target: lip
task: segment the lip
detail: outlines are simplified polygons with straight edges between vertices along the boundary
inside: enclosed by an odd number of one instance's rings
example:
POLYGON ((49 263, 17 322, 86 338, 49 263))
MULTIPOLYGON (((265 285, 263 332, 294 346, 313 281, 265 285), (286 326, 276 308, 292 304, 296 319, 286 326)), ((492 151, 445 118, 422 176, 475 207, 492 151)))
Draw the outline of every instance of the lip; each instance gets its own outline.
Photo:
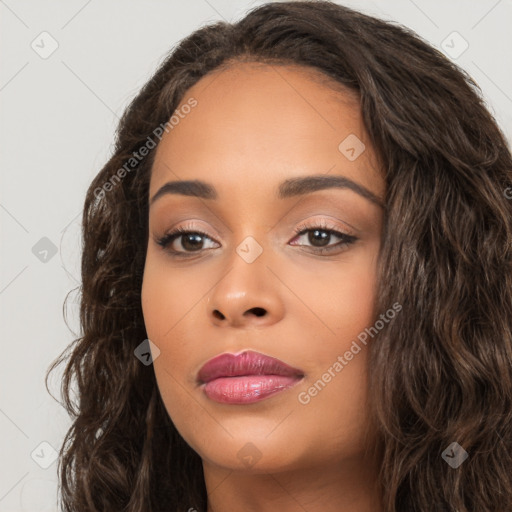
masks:
POLYGON ((207 397, 216 402, 232 404, 245 404, 262 400, 293 386, 303 379, 304 372, 287 364, 280 360, 260 353, 248 350, 238 354, 225 353, 215 357, 207 362, 198 372, 197 380, 207 397))

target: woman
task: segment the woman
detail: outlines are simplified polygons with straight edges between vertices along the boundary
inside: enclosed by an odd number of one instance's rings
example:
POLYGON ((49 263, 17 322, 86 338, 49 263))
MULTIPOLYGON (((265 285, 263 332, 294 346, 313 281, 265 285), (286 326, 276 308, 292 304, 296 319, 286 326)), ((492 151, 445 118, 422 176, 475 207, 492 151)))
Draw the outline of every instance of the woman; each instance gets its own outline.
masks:
POLYGON ((327 1, 274 3, 257 7, 235 24, 220 22, 194 32, 176 47, 128 107, 120 122, 114 154, 90 185, 84 205, 81 316, 82 336, 73 344, 63 383, 64 404, 75 419, 59 453, 62 500, 65 511, 293 511, 503 511, 512 509, 512 204, 507 193, 512 185, 511 151, 472 78, 410 31, 327 1), (73 377, 77 381, 78 404, 69 397, 73 377))

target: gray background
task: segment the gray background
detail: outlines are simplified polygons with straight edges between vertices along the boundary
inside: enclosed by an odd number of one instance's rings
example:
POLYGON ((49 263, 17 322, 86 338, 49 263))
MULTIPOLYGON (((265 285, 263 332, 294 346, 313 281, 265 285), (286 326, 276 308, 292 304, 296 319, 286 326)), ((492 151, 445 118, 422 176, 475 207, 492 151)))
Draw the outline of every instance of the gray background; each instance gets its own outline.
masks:
MULTIPOLYGON (((204 23, 222 19, 234 22, 249 8, 265 2, 214 0, 175 2, 160 0, 108 0, 28 1, 0 0, 1 46, 0 88, 2 161, 0 195, 0 317, 2 351, 0 378, 0 511, 56 511, 57 465, 51 454, 59 449, 70 422, 63 408, 46 393, 43 379, 50 362, 73 340, 78 329, 77 293, 71 294, 67 311, 69 329, 63 319, 63 302, 67 293, 78 285, 80 258, 80 230, 81 210, 86 188, 110 154, 115 126, 123 110, 174 44, 204 23), (56 43, 58 49, 48 55, 56 43)), ((482 89, 489 107, 512 143, 512 0, 414 0, 348 1, 338 2, 367 13, 404 24, 446 52, 475 79, 482 89)), ((61 367, 50 381, 52 393, 58 397, 61 367)))

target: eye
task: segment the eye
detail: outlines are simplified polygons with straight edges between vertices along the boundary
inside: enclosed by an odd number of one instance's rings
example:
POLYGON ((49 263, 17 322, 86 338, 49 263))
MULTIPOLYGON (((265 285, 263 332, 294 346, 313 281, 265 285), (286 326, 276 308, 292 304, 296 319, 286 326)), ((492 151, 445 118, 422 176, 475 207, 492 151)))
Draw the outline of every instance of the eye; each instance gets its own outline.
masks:
MULTIPOLYGON (((218 243, 213 241, 208 234, 200 230, 185 226, 186 227, 179 227, 159 238, 156 241, 160 246, 168 251, 172 256, 179 257, 186 257, 195 253, 199 253, 203 250, 218 247, 218 243), (205 240, 212 242, 209 247, 204 247, 205 240), (174 243, 181 239, 179 244, 174 243)), ((298 226, 295 230, 295 236, 292 242, 308 234, 306 242, 309 242, 310 251, 320 254, 330 253, 332 251, 339 251, 354 243, 358 238, 352 235, 341 232, 321 222, 317 225, 304 225, 298 226), (328 243, 333 237, 341 240, 334 244, 328 243)), ((305 245, 301 244, 293 243, 290 245, 305 245)))
POLYGON ((302 225, 297 227, 295 231, 296 235, 298 235, 294 240, 302 237, 307 234, 306 240, 312 245, 308 246, 312 248, 312 252, 323 254, 341 250, 354 243, 359 238, 339 231, 321 222, 318 225, 302 225), (332 237, 338 238, 342 241, 334 244, 328 244, 332 237))
POLYGON ((157 243, 165 249, 170 245, 169 251, 174 255, 180 256, 189 253, 198 252, 205 248, 203 246, 203 239, 212 240, 207 234, 198 229, 190 230, 185 227, 180 227, 167 234, 157 240, 157 243), (179 250, 172 246, 177 239, 182 239, 180 244, 183 250, 179 250))

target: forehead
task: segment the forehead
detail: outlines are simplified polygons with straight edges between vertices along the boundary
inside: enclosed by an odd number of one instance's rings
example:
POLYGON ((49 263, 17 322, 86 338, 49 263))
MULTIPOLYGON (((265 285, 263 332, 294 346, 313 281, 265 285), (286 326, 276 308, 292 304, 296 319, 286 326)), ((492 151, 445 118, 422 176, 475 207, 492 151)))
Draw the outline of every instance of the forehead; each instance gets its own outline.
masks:
POLYGON ((297 66, 271 65, 256 63, 238 63, 205 76, 187 91, 176 110, 178 121, 163 137, 157 148, 151 177, 150 196, 166 181, 181 179, 197 179, 214 183, 219 192, 236 182, 245 187, 252 184, 260 188, 271 187, 287 178, 315 174, 342 175, 359 182, 381 198, 384 192, 384 182, 361 118, 358 95, 352 91, 345 91, 339 84, 317 71, 297 66), (349 159, 344 151, 355 144, 356 152, 363 151, 356 159, 349 159), (193 108, 182 109, 191 99, 197 102, 193 108))

